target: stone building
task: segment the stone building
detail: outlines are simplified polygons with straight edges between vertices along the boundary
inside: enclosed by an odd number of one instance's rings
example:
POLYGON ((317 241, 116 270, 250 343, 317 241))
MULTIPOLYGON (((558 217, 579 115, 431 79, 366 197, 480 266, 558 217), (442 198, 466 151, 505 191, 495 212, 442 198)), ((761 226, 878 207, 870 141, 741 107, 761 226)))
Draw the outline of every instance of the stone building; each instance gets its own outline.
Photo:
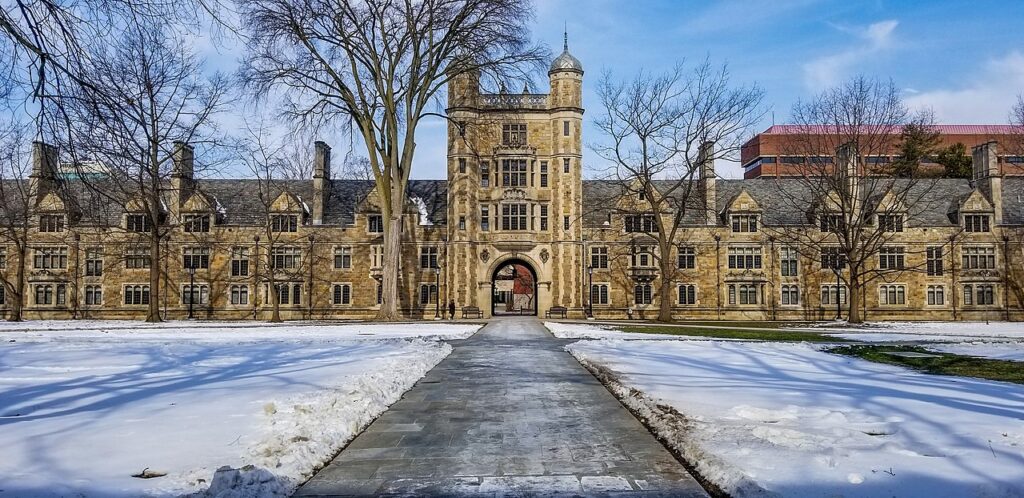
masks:
MULTIPOLYGON (((410 318, 432 318, 451 300, 458 309, 478 307, 486 317, 493 313, 502 269, 514 265, 530 272, 532 309, 541 314, 555 306, 566 306, 571 317, 653 317, 661 299, 669 299, 678 319, 810 320, 834 318, 838 300, 845 316, 846 289, 826 262, 827 243, 818 255, 788 246, 781 230, 824 231, 820 214, 798 208, 780 192, 801 189, 797 179, 721 180, 710 163, 702 165, 692 209, 672 254, 658 255, 649 238, 650 214, 621 209, 621 184, 582 179, 583 115, 583 66, 566 48, 549 66, 550 93, 482 93, 477 75, 463 75, 449 85, 448 180, 411 182, 405 221, 400 287, 401 309, 410 318), (659 295, 657 259, 667 257, 676 264, 671 295, 659 295)), ((142 318, 150 301, 156 299, 165 318, 268 319, 276 299, 283 319, 366 318, 375 315, 379 301, 383 225, 372 181, 331 180, 330 147, 316 143, 312 180, 195 179, 191 147, 178 143, 160 221, 167 229, 161 261, 150 261, 142 233, 149 223, 135 198, 112 204, 92 196, 87 184, 108 181, 101 167, 89 169, 91 180, 62 172, 52 146, 35 143, 33 172, 29 182, 6 182, 4 192, 25 191, 28 200, 22 208, 8 201, 4 222, 24 218, 27 228, 23 242, 17 230, 4 230, 0 248, 0 272, 5 282, 0 306, 9 306, 20 268, 24 269, 26 318, 142 318), (159 267, 161 286, 149 288, 150 265, 159 267)), ((984 143, 974 149, 974 179, 921 179, 928 207, 910 206, 893 222, 890 247, 877 263, 905 268, 867 283, 863 308, 868 319, 957 320, 1024 318, 1021 283, 1024 279, 1024 177, 1005 175, 1010 159, 999 155, 997 143, 984 143)))

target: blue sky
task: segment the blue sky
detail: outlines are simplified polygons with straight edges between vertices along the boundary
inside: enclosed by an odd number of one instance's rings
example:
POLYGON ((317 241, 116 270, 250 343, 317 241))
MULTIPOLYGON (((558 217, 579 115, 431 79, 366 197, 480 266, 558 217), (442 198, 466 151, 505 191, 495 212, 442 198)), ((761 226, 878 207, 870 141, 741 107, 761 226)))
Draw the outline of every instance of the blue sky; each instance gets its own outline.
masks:
MULTIPOLYGON (((786 123, 792 103, 857 74, 892 79, 911 107, 931 107, 940 123, 1005 123, 1017 93, 1024 92, 1024 39, 1019 32, 1024 13, 1023 0, 873 0, 740 0, 690 1, 536 0, 536 22, 532 27, 532 36, 551 47, 554 54, 560 53, 563 26, 568 26, 570 50, 586 67, 584 106, 597 106, 593 83, 605 68, 626 79, 641 69, 656 72, 667 69, 680 60, 698 61, 708 56, 714 63, 728 63, 735 83, 755 83, 764 89, 769 112, 759 130, 775 123, 786 123)), ((440 120, 424 123, 419 132, 414 178, 445 178, 445 128, 440 120)), ((601 140, 587 124, 598 112, 585 115, 584 140, 589 143, 601 140)), ((742 176, 737 164, 721 164, 718 170, 725 177, 742 176)), ((546 74, 535 80, 542 92, 547 88, 546 74)), ((584 163, 596 160, 595 154, 585 152, 584 163)))

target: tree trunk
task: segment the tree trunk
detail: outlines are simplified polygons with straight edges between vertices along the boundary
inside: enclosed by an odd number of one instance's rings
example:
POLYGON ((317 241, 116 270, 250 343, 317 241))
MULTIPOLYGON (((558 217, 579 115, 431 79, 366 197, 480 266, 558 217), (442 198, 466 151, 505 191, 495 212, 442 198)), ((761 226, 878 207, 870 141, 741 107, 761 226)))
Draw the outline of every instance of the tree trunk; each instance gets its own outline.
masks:
POLYGON ((384 239, 384 247, 382 275, 382 300, 377 317, 379 321, 395 321, 401 319, 399 308, 398 289, 398 282, 401 264, 401 240, 402 216, 394 213, 401 213, 401 210, 393 210, 391 217, 386 220, 384 239))
POLYGON ((145 321, 154 323, 163 321, 160 315, 160 268, 161 254, 159 233, 156 219, 152 220, 153 230, 150 234, 150 260, 149 276, 150 296, 147 314, 145 321))
POLYGON ((280 314, 280 298, 281 294, 277 284, 273 266, 270 262, 273 255, 273 246, 268 246, 267 250, 268 256, 268 293, 267 297, 270 301, 272 305, 272 315, 269 321, 273 323, 279 323, 283 321, 280 314))
POLYGON ((25 295, 26 281, 25 269, 27 262, 27 248, 23 243, 19 249, 18 260, 18 266, 16 270, 16 288, 14 293, 11 311, 8 320, 14 322, 19 322, 23 320, 23 311, 25 295))
POLYGON ((853 273, 851 268, 851 275, 849 283, 848 310, 848 322, 858 324, 863 322, 860 306, 861 294, 862 290, 860 280, 852 275, 853 273))
MULTIPOLYGON (((660 322, 673 322, 672 311, 672 300, 670 299, 672 282, 669 278, 662 277, 660 280, 659 301, 659 313, 657 319, 660 322)), ((666 275, 663 271, 661 275, 666 275)))

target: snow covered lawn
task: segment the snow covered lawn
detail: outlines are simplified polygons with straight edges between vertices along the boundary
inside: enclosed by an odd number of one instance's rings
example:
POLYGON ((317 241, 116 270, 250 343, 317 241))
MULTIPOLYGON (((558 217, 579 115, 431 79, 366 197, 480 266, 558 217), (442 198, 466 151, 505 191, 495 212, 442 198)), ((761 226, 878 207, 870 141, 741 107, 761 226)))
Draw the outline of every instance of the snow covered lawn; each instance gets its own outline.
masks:
POLYGON ((226 337, 233 341, 294 340, 314 341, 321 340, 383 338, 418 338, 444 340, 466 339, 483 326, 479 324, 460 324, 440 322, 398 323, 394 324, 319 322, 287 322, 276 324, 261 322, 174 321, 157 323, 109 320, 53 321, 42 321, 8 322, 0 321, 0 337, 3 341, 29 339, 41 341, 59 341, 84 339, 120 341, 141 339, 154 340, 223 341, 226 337))
POLYGON ((479 327, 439 324, 391 325, 271 326, 249 323, 181 328, 170 325, 125 329, 105 327, 89 330, 63 328, 58 331, 0 332, 0 496, 174 496, 198 491, 203 496, 285 496, 450 352, 450 345, 421 337, 466 337, 479 327), (147 480, 130 477, 144 470, 168 475, 147 480), (214 472, 223 465, 238 469, 250 464, 251 470, 214 472))
POLYGON ((860 326, 836 326, 827 322, 807 329, 849 339, 868 342, 894 342, 917 341, 956 342, 984 339, 988 341, 999 342, 1019 340, 1024 342, 1024 323, 1020 322, 880 322, 864 324, 860 326))
MULTIPOLYGON (((618 329, 613 325, 577 324, 562 322, 545 322, 544 326, 548 328, 554 336, 560 339, 618 339, 641 340, 707 340, 712 337, 702 337, 694 335, 650 334, 639 332, 624 332, 618 329)), ((734 340, 733 339, 720 339, 715 340, 734 340)))
MULTIPOLYGON (((926 349, 947 353, 1000 360, 1007 360, 1024 362, 1024 343, 998 343, 972 342, 972 343, 928 345, 926 349)), ((1024 368, 1023 364, 1020 368, 1024 368)))
POLYGON ((544 322, 544 326, 557 338, 566 339, 601 339, 612 338, 616 339, 667 340, 687 340, 687 336, 681 336, 640 333, 629 333, 616 330, 614 326, 589 324, 557 322, 544 322))
POLYGON ((1024 386, 965 378, 927 375, 900 368, 825 353, 810 344, 706 341, 639 341, 603 340, 575 342, 566 349, 610 383, 618 396, 651 421, 661 436, 673 442, 704 476, 734 496, 818 497, 823 496, 973 497, 1024 497, 1024 386))

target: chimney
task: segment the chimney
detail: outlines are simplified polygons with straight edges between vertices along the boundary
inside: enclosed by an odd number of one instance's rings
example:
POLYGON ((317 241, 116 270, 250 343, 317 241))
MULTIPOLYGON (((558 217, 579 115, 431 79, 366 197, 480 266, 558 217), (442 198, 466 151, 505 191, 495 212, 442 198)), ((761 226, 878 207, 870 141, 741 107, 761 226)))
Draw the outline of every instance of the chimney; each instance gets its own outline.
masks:
POLYGON ((32 158, 32 171, 30 175, 30 195, 35 196, 36 203, 49 193, 55 190, 58 182, 58 160, 57 149, 53 146, 43 142, 33 141, 32 158))
POLYGON ((312 225, 323 225, 324 208, 329 191, 330 185, 330 160, 331 148, 325 143, 321 141, 315 141, 315 148, 313 177, 313 188, 312 225))
POLYGON ((999 168, 996 141, 992 141, 976 146, 972 150, 972 160, 973 180, 976 187, 988 198, 994 209, 994 224, 1001 224, 1003 215, 1002 202, 1001 174, 999 168))
POLYGON ((173 144, 172 161, 173 165, 170 179, 172 194, 176 200, 170 208, 172 210, 171 215, 176 217, 180 212, 181 207, 191 193, 194 188, 194 150, 189 144, 176 140, 173 144))
POLYGON ((697 162, 700 181, 700 185, 705 197, 705 217, 707 225, 713 225, 717 223, 717 202, 716 175, 714 161, 714 149, 715 143, 708 141, 701 144, 698 153, 697 162))
POLYGON ((859 219, 861 204, 860 194, 859 153, 857 146, 855 142, 848 142, 838 147, 835 152, 836 166, 836 172, 840 179, 844 192, 840 193, 840 202, 849 202, 851 210, 849 216, 853 219, 859 219))

